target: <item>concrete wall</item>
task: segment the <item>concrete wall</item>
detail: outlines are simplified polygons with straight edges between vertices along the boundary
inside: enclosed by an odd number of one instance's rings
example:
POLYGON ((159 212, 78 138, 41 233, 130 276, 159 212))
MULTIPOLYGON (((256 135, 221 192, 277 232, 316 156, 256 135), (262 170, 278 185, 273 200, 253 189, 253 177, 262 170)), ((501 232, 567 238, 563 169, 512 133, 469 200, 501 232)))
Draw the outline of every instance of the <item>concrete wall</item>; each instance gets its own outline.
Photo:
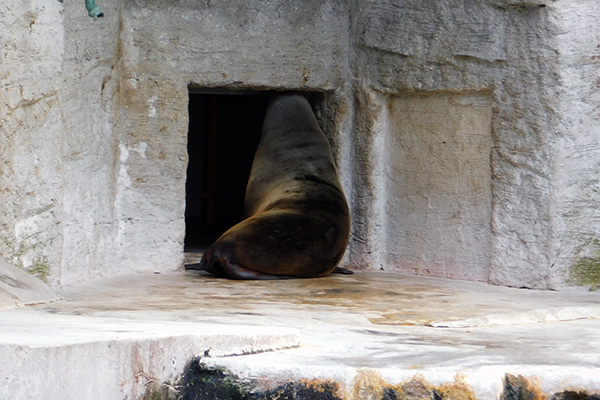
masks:
POLYGON ((334 145, 342 180, 353 211, 352 240, 343 263, 354 269, 382 269, 537 288, 593 285, 589 279, 600 274, 599 108, 600 34, 594 26, 600 15, 600 5, 594 0, 402 1, 397 0, 287 2, 216 2, 139 0, 123 2, 114 0, 98 1, 106 16, 94 22, 78 2, 11 0, 0 5, 1 88, 0 177, 0 252, 6 259, 41 276, 54 286, 74 284, 116 274, 172 270, 182 266, 184 232, 188 86, 235 89, 299 89, 325 92, 323 124, 334 145))
POLYGON ((0 69, 2 80, 2 153, 4 162, 0 174, 0 185, 3 204, 0 219, 1 253, 10 261, 37 274, 55 286, 75 284, 100 277, 126 273, 173 270, 182 266, 183 254, 186 167, 187 163, 188 85, 225 88, 337 90, 342 86, 343 64, 349 48, 348 33, 348 10, 326 2, 307 9, 294 4, 221 2, 217 3, 142 1, 123 2, 109 1, 98 2, 106 16, 96 22, 89 18, 82 4, 28 0, 0 5, 0 24, 7 33, 0 45, 7 50, 0 69))
POLYGON ((387 201, 383 208, 385 265, 398 266, 412 273, 485 281, 488 276, 491 252, 491 230, 492 202, 490 156, 492 144, 491 131, 491 103, 487 94, 445 94, 392 96, 386 99, 387 110, 384 111, 389 132, 380 154, 384 155, 383 165, 384 193, 387 201))
MULTIPOLYGON (((351 252, 365 265, 445 277, 459 277, 518 287, 559 288, 567 285, 590 284, 599 273, 598 254, 598 155, 600 139, 597 86, 599 71, 596 67, 600 31, 589 26, 600 11, 599 3, 558 1, 419 2, 371 1, 363 4, 356 14, 355 37, 358 52, 354 68, 360 75, 357 135, 354 203, 355 227, 351 252), (441 96, 488 96, 491 106, 491 124, 489 130, 480 123, 471 124, 481 138, 491 135, 490 165, 487 173, 483 162, 489 147, 483 146, 478 156, 474 147, 464 154, 466 160, 474 156, 478 177, 490 173, 491 210, 489 266, 483 258, 468 260, 468 245, 485 248, 485 232, 477 242, 467 235, 485 224, 465 226, 455 220, 453 210, 466 203, 471 211, 470 198, 476 191, 474 186, 459 186, 460 197, 432 207, 431 200, 443 192, 438 182, 426 187, 423 197, 429 202, 411 224, 385 211, 390 203, 398 209, 390 213, 400 216, 402 174, 412 174, 413 165, 405 165, 402 171, 390 174, 387 168, 391 166, 384 150, 406 130, 386 121, 389 99, 420 93, 420 108, 435 107, 441 96), (412 241, 426 240, 429 252, 420 249, 413 254, 417 259, 415 264, 404 252, 405 235, 419 234, 412 241), (442 248, 445 258, 440 266, 427 267, 440 258, 433 253, 442 248), (578 265, 587 275, 582 279, 572 276, 578 265), (440 215, 436 227, 429 223, 431 216, 440 215), (454 253, 444 248, 454 242, 454 253), (461 250, 461 240, 468 244, 461 250)), ((425 123, 412 128, 413 134, 423 138, 416 149, 422 152, 428 145, 427 135, 442 134, 447 128, 441 124, 437 130, 425 123)), ((449 165, 456 154, 432 148, 432 152, 442 155, 429 161, 449 165)), ((447 173, 440 167, 438 178, 447 173)))

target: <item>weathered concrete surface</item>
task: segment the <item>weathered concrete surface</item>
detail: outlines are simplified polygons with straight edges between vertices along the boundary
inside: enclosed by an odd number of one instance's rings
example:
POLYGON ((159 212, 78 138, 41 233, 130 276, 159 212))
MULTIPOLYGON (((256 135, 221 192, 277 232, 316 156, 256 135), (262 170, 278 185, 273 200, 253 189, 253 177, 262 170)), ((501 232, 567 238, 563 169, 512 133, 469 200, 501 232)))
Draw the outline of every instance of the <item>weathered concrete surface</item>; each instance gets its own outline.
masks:
POLYGON ((595 0, 439 0, 431 1, 397 0, 280 2, 115 0, 101 2, 105 17, 93 22, 80 2, 33 0, 7 0, 0 3, 0 160, 0 254, 11 263, 28 270, 54 287, 74 285, 110 276, 140 272, 169 272, 181 268, 183 252, 188 115, 188 84, 211 89, 308 90, 325 93, 321 120, 333 147, 353 216, 352 239, 343 264, 353 269, 388 270, 490 282, 501 285, 538 288, 599 287, 600 277, 600 133, 599 2, 595 0), (398 101, 414 96, 421 110, 438 109, 434 125, 389 118, 398 101), (483 97, 490 103, 478 113, 464 113, 451 103, 439 105, 439 99, 483 97), (471 132, 478 141, 464 141, 459 152, 430 141, 435 134, 463 140, 471 132), (400 147, 414 144, 419 162, 395 154, 400 147), (441 125, 442 115, 451 115, 462 123, 441 125), (402 182, 407 175, 419 181, 415 188, 402 182), (447 188, 441 184, 446 173, 452 175, 447 188), (405 193, 421 201, 402 202, 405 193), (472 159, 472 171, 463 168, 472 159))
POLYGON ((558 79, 563 83, 557 92, 561 107, 560 120, 556 130, 557 137, 553 144, 555 177, 552 190, 556 207, 556 220, 554 231, 554 244, 557 248, 559 274, 553 274, 554 285, 566 278, 567 284, 600 288, 600 200, 597 196, 600 192, 600 32, 588 17, 598 20, 600 16, 600 3, 592 1, 583 1, 578 8, 565 0, 561 14, 554 15, 557 49, 561 56, 558 79))
MULTIPOLYGON (((0 4, 0 47, 2 51, 0 99, 1 144, 0 195, 4 206, 0 211, 0 254, 55 286, 73 285, 108 276, 139 272, 172 271, 182 266, 183 253, 188 117, 188 85, 223 88, 339 90, 343 84, 348 43, 348 22, 346 6, 333 2, 312 2, 313 6, 262 1, 256 3, 222 2, 102 1, 103 19, 91 20, 81 2, 9 1, 0 4)), ((327 119, 337 129, 340 116, 327 119)))
POLYGON ((438 388, 445 385, 465 387, 479 399, 497 399, 503 390, 505 374, 521 375, 534 382, 542 393, 553 394, 569 388, 600 394, 600 295, 587 292, 550 292, 502 288, 482 284, 373 272, 359 272, 352 276, 333 276, 321 279, 268 282, 222 280, 201 273, 144 275, 116 278, 81 287, 64 289, 62 301, 1 312, 0 353, 3 362, 0 366, 0 398, 36 398, 35 393, 47 393, 46 399, 87 399, 91 390, 105 399, 137 398, 150 383, 173 382, 187 361, 198 355, 206 365, 227 367, 234 374, 268 387, 292 380, 315 379, 337 382, 344 399, 380 399, 383 389, 416 380, 438 388), (288 350, 266 351, 284 347, 288 350))
POLYGON ((384 191, 378 194, 386 197, 383 219, 385 266, 401 266, 403 271, 423 275, 443 276, 448 278, 487 281, 491 256, 491 230, 492 202, 490 156, 492 144, 491 125, 491 102, 486 94, 457 95, 447 94, 417 95, 408 94, 386 98, 385 123, 394 134, 388 136, 380 151, 386 156, 382 161, 383 177, 386 181, 384 191))
POLYGON ((42 281, 23 270, 12 265, 0 256, 0 310, 13 308, 26 305, 44 303, 58 300, 60 297, 57 292, 42 281))
POLYGON ((62 315, 42 313, 30 308, 12 314, 6 311, 2 316, 2 330, 0 334, 0 352, 2 356, 0 394, 1 398, 37 399, 41 398, 52 399, 139 399, 151 385, 175 380, 190 359, 197 355, 232 356, 298 346, 299 334, 294 328, 211 325, 196 321, 174 322, 161 319, 140 319, 62 315))
MULTIPOLYGON (((600 2, 589 0, 576 3, 568 0, 546 1, 412 1, 373 0, 357 4, 352 33, 358 44, 352 66, 360 77, 356 90, 354 129, 356 133, 353 160, 354 185, 352 193, 354 225, 349 261, 354 268, 380 268, 444 277, 466 277, 509 286, 559 289, 568 286, 594 286, 598 276, 599 198, 598 190, 600 135, 598 91, 596 87, 600 74, 597 66, 600 31, 589 24, 600 15, 600 2), (480 256, 449 267, 451 263, 432 268, 431 253, 453 241, 459 241, 465 230, 460 229, 449 238, 447 230, 430 229, 425 239, 431 244, 419 260, 395 258, 393 243, 404 252, 405 232, 422 233, 420 223, 394 227, 412 216, 398 214, 403 202, 395 194, 405 175, 411 174, 416 165, 406 164, 394 174, 387 173, 386 167, 400 165, 387 159, 386 146, 405 134, 394 122, 388 123, 386 103, 390 97, 412 95, 428 97, 432 108, 439 98, 448 94, 487 95, 491 102, 491 125, 487 128, 478 127, 479 137, 489 136, 492 141, 491 151, 483 147, 475 159, 490 158, 489 166, 477 165, 476 176, 487 173, 491 176, 490 186, 483 188, 491 193, 491 216, 488 226, 491 231, 489 264, 484 265, 480 256)), ((409 133, 420 139, 443 133, 446 126, 414 125, 409 133)), ((457 204, 446 204, 441 207, 422 206, 431 215, 440 214, 439 225, 452 226, 457 221, 443 214, 457 204)), ((468 203, 474 192, 469 185, 458 186, 458 203, 468 203)), ((455 156, 455 152, 437 150, 435 163, 447 165, 455 156)), ((435 199, 441 195, 438 186, 423 187, 424 198, 435 199)), ((427 162, 429 154, 423 153, 418 167, 427 162)), ((440 114, 451 111, 452 107, 443 107, 440 114)), ((448 171, 438 170, 439 177, 448 171)), ((451 251, 461 252, 459 245, 451 251)))

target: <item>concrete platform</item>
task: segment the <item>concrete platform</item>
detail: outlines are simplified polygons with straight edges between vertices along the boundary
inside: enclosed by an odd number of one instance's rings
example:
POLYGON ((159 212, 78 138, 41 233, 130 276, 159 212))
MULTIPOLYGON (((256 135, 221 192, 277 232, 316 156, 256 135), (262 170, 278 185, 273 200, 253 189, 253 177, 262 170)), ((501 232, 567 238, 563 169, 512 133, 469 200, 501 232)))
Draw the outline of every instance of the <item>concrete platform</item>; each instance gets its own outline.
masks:
POLYGON ((207 366, 223 366, 243 380, 254 382, 265 388, 289 381, 331 381, 337 385, 337 396, 346 399, 381 399, 392 390, 400 391, 408 383, 418 382, 422 387, 443 389, 449 398, 499 399, 505 387, 508 375, 520 379, 540 398, 568 390, 589 394, 600 394, 600 292, 544 292, 496 287, 483 284, 376 272, 358 272, 351 276, 336 275, 321 279, 273 281, 230 281, 195 272, 118 277, 83 287, 62 289, 60 301, 0 311, 0 399, 141 399, 151 385, 175 382, 189 360, 198 355, 207 366))

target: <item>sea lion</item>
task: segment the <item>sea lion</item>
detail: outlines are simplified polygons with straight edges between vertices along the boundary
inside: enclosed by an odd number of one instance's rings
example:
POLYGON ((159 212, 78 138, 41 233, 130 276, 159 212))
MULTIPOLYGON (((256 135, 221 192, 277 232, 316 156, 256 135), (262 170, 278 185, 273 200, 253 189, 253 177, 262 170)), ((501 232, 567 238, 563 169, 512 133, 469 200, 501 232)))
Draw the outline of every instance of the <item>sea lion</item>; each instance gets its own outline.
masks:
POLYGON ((336 267, 343 255, 348 244, 350 229, 350 214, 327 139, 319 127, 310 105, 304 97, 298 94, 283 94, 272 98, 268 104, 262 130, 260 143, 254 158, 245 196, 245 214, 247 218, 228 230, 211 245, 204 254, 199 264, 188 265, 185 269, 197 269, 236 279, 269 279, 321 277, 333 272, 352 273, 348 270, 336 267))

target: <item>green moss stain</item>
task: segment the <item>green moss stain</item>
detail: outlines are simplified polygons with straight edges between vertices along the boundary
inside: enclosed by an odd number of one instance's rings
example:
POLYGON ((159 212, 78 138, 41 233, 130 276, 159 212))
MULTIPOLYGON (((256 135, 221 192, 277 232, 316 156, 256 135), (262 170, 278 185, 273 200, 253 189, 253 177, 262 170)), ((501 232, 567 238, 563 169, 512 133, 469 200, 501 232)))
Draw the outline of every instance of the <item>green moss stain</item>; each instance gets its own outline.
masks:
POLYGON ((5 236, 2 236, 0 240, 3 250, 2 252, 6 259, 18 267, 26 271, 47 283, 51 272, 51 270, 47 256, 39 255, 34 258, 30 265, 25 265, 23 259, 26 254, 30 252, 35 252, 42 243, 31 240, 20 242, 18 244, 10 240, 5 236))
POLYGON ((594 239, 580 248, 577 252, 577 255, 575 261, 570 270, 569 284, 570 283, 577 286, 587 286, 591 290, 600 290, 600 240, 594 239), (585 252, 586 255, 581 255, 585 252))
POLYGON ((48 284, 48 278, 50 274, 50 268, 47 257, 41 256, 36 258, 33 262, 31 266, 25 268, 25 270, 48 284))
POLYGON ((600 290, 600 258, 586 257, 581 258, 572 266, 570 274, 570 282, 578 286, 588 286, 592 290, 600 290))

